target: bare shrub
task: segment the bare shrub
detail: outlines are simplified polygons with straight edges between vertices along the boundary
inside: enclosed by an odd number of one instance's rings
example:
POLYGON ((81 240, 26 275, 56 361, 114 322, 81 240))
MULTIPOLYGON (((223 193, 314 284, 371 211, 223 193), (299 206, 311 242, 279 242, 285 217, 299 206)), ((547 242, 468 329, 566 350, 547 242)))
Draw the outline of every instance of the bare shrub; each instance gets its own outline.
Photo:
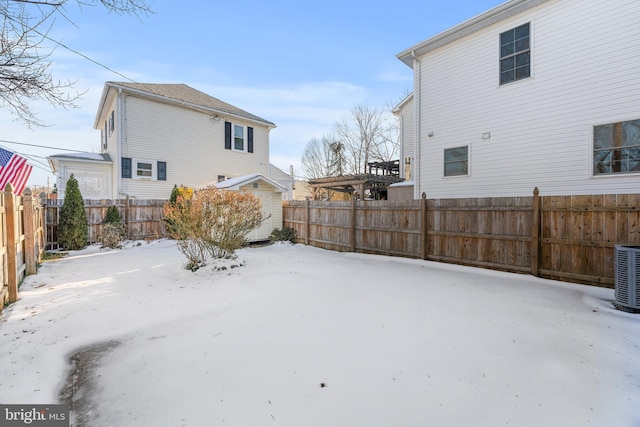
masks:
POLYGON ((251 193, 221 190, 214 187, 208 187, 196 191, 188 198, 181 195, 177 196, 176 201, 167 203, 164 210, 169 235, 179 241, 178 247, 187 258, 186 268, 194 270, 204 265, 209 257, 218 258, 225 258, 232 257, 237 249, 241 248, 246 241, 246 234, 259 226, 265 218, 262 213, 259 199, 251 193))
POLYGON ((107 209, 98 240, 103 247, 115 248, 119 247, 126 234, 126 230, 117 206, 113 205, 107 209))

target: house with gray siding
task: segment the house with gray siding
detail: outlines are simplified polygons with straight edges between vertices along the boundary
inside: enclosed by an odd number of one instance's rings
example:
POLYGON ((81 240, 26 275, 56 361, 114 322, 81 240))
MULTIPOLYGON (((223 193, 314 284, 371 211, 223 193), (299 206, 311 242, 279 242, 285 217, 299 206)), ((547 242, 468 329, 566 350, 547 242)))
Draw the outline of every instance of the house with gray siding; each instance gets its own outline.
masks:
POLYGON ((455 198, 530 195, 536 186, 542 195, 568 195, 637 193, 640 188, 640 21, 640 2, 632 0, 511 0, 403 51, 396 56, 414 71, 413 94, 397 106, 394 112, 401 117, 402 156, 414 185, 413 196, 418 199, 424 192, 429 198, 455 198))

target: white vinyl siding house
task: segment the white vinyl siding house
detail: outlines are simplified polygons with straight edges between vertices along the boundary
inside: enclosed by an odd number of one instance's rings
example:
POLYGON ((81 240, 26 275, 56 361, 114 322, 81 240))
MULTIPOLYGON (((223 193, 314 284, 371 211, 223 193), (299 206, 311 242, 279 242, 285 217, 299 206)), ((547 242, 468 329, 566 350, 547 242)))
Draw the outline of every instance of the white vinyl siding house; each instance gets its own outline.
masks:
POLYGON ((401 157, 400 172, 400 177, 408 181, 414 180, 414 174, 412 168, 415 159, 414 156, 414 144, 415 128, 414 124, 415 118, 415 112, 413 98, 413 94, 410 94, 393 109, 393 113, 397 116, 399 120, 400 140, 404 142, 401 146, 400 159, 401 157))
MULTIPOLYGON (((544 194, 603 194, 637 192, 640 187, 640 164, 631 159, 623 173, 598 173, 594 164, 598 155, 594 142, 594 132, 599 126, 640 120, 640 114, 640 2, 625 0, 600 1, 592 0, 512 0, 403 52, 397 56, 413 68, 415 79, 413 98, 416 123, 413 137, 402 134, 403 152, 414 151, 417 166, 414 198, 424 192, 429 197, 476 197, 530 195, 536 186, 544 194), (501 35, 528 25, 530 68, 512 81, 501 80, 501 35), (450 176, 445 171, 447 155, 458 147, 467 147, 468 173, 450 176)), ((635 141, 627 141, 629 147, 614 152, 629 157, 637 156, 635 141)))
POLYGON ((101 153, 83 153, 50 156, 49 161, 53 170, 58 172, 58 188, 64 188, 71 171, 77 171, 77 180, 86 190, 83 194, 84 198, 107 199, 131 198, 146 199, 169 199, 174 186, 184 186, 197 189, 218 184, 219 188, 228 188, 235 182, 243 182, 247 176, 254 177, 250 187, 232 190, 250 191, 260 198, 267 221, 248 238, 252 240, 268 238, 272 229, 282 227, 282 194, 291 197, 293 179, 284 174, 277 181, 267 178, 275 167, 269 163, 269 132, 276 126, 270 122, 183 84, 151 84, 106 82, 93 126, 101 132, 100 144, 101 153))
POLYGON ((247 121, 235 118, 232 123, 245 129, 253 128, 253 154, 245 151, 225 149, 225 123, 225 119, 213 120, 210 115, 144 99, 130 96, 125 99, 122 106, 125 110, 127 119, 125 133, 118 153, 111 154, 112 157, 148 160, 152 162, 166 162, 167 172, 166 180, 162 182, 152 179, 135 179, 135 173, 131 180, 120 176, 121 193, 148 198, 167 198, 174 185, 183 185, 196 188, 217 182, 219 175, 231 177, 253 173, 268 174, 268 129, 247 121))
POLYGON ((175 185, 199 188, 217 183, 220 177, 229 178, 256 173, 267 175, 269 171, 269 131, 276 125, 184 85, 144 84, 107 82, 93 127, 100 130, 103 152, 113 160, 113 173, 112 178, 113 198, 130 197, 153 199, 167 199, 175 185), (227 146, 226 133, 227 126, 238 130, 232 147, 227 146))

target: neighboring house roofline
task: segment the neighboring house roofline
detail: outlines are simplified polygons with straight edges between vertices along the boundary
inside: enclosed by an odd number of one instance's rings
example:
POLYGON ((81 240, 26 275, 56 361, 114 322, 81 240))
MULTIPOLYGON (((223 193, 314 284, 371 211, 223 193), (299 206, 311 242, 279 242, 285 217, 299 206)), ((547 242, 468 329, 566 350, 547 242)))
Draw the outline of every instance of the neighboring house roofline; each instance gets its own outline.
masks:
POLYGON ((111 89, 125 92, 161 102, 195 110, 208 114, 221 115, 228 116, 233 118, 245 120, 267 126, 269 129, 277 127, 274 123, 254 115, 232 105, 197 90, 185 84, 150 84, 138 83, 106 82, 100 99, 99 106, 94 123, 94 129, 100 129, 100 121, 111 89), (204 102, 195 102, 186 98, 195 95, 204 102))
POLYGON ((288 191, 285 187, 274 181, 260 174, 251 174, 232 178, 226 180, 215 184, 215 187, 222 189, 239 190, 242 186, 250 184, 254 182, 262 180, 271 185, 283 193, 288 191))
POLYGON ((474 17, 409 48, 395 56, 410 67, 413 68, 413 62, 415 57, 421 56, 427 53, 471 34, 487 27, 550 0, 511 0, 474 17))
MULTIPOLYGON (((269 163, 270 173, 275 169, 276 171, 281 173, 283 178, 286 176, 286 177, 290 179, 291 183, 295 181, 293 177, 292 176, 273 164, 274 163, 269 163)), ((271 176, 268 178, 272 178, 271 176)))
POLYGON ((400 112, 403 107, 410 101, 413 99, 413 92, 412 92, 408 95, 402 100, 392 109, 392 113, 396 114, 400 112))

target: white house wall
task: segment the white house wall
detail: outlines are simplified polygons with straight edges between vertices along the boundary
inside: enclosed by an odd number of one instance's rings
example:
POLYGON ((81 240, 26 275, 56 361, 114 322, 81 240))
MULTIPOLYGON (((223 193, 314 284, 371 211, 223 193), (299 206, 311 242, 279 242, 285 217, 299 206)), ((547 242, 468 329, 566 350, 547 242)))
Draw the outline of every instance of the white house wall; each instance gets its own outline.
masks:
POLYGON ((254 127, 254 153, 238 152, 224 149, 225 117, 221 117, 218 121, 213 120, 210 115, 187 109, 151 101, 128 95, 122 104, 126 111, 127 120, 124 124, 120 157, 167 162, 167 181, 131 179, 121 179, 122 192, 146 198, 168 198, 174 185, 197 188, 217 182, 220 175, 228 178, 253 173, 268 174, 268 127, 245 121, 229 118, 227 120, 245 127, 254 127))
POLYGON ((292 200, 293 196, 294 178, 277 167, 270 165, 268 175, 267 177, 287 189, 287 191, 282 193, 282 200, 292 200))
POLYGON ((415 124, 414 102, 412 97, 403 105, 398 113, 400 124, 400 138, 402 142, 401 150, 400 167, 401 177, 407 180, 413 179, 414 175, 411 166, 415 161, 415 124), (407 158, 410 163, 411 164, 407 165, 407 158))
MULTIPOLYGON (((640 175, 593 176, 593 126, 640 118, 640 3, 636 0, 557 0, 548 2, 428 53, 419 59, 420 86, 418 91, 421 115, 420 185, 414 194, 426 193, 428 197, 473 197, 527 195, 537 186, 543 194, 590 194, 636 192, 640 186, 640 175), (499 61, 499 34, 527 22, 531 23, 532 77, 500 86, 498 81, 499 61), (469 176, 444 178, 443 149, 469 145, 469 176)), ((409 118, 402 115, 407 127, 409 118)))
POLYGON ((114 97, 109 97, 100 117, 99 123, 101 134, 101 139, 106 137, 106 147, 103 146, 101 151, 109 155, 113 163, 112 168, 110 188, 112 193, 109 197, 115 199, 124 195, 119 194, 120 155, 118 149, 118 134, 120 127, 120 121, 119 110, 116 103, 117 99, 114 97), (113 132, 109 128, 109 119, 113 110, 115 122, 113 132), (105 121, 108 126, 105 132, 105 121))
POLYGON ((262 182, 256 182, 257 187, 254 187, 254 183, 241 187, 241 191, 245 191, 251 193, 260 199, 262 206, 262 212, 267 218, 258 229, 254 230, 247 235, 248 240, 263 240, 268 239, 273 229, 281 229, 283 224, 282 201, 282 197, 280 192, 275 192, 272 186, 262 182))
POLYGON ((94 164, 88 166, 78 162, 73 162, 68 164, 63 161, 60 161, 57 174, 58 197, 63 199, 65 195, 66 184, 70 176, 73 174, 78 183, 81 194, 84 199, 110 199, 112 194, 111 179, 111 164, 106 165, 94 164))

